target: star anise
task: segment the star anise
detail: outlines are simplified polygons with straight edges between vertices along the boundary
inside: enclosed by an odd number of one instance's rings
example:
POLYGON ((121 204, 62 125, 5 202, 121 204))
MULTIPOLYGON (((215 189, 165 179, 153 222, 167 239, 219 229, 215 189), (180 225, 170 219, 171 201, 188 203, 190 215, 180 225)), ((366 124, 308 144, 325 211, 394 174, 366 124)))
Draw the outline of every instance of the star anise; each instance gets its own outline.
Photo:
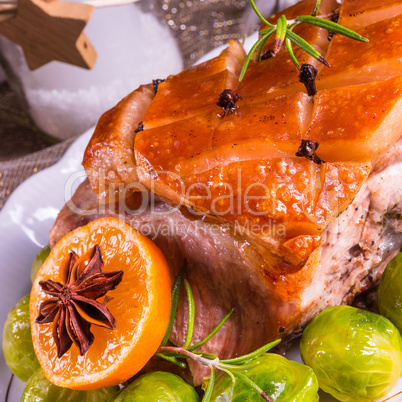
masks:
POLYGON ((84 355, 93 342, 94 337, 90 330, 90 325, 95 325, 109 329, 114 329, 116 325, 115 320, 107 307, 95 300, 105 295, 109 291, 115 289, 122 279, 123 271, 102 272, 103 264, 100 247, 96 245, 80 258, 74 251, 70 252, 68 257, 60 264, 59 273, 61 283, 50 280, 40 281, 39 284, 44 292, 52 297, 42 302, 36 322, 42 324, 53 323, 53 337, 57 347, 58 357, 60 358, 69 350, 73 343, 79 348, 80 355, 84 355))
POLYGON ((236 107, 235 105, 238 100, 242 98, 231 89, 226 89, 221 92, 221 93, 218 98, 218 102, 216 104, 224 109, 224 117, 226 114, 230 114, 235 111, 236 107))
POLYGON ((301 144, 296 155, 296 156, 301 157, 305 157, 308 159, 312 160, 314 163, 319 164, 325 163, 325 161, 321 160, 316 153, 317 147, 318 149, 319 144, 318 142, 314 142, 307 140, 301 140, 301 144))

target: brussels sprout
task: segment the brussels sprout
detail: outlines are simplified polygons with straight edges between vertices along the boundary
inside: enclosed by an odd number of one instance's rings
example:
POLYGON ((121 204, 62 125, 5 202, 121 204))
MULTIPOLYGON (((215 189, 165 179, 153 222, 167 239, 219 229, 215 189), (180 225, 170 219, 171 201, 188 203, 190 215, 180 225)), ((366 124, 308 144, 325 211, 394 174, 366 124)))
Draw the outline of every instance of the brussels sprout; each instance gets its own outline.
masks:
POLYGON ((378 304, 380 312, 383 315, 393 322, 393 323, 399 330, 402 334, 402 253, 399 253, 387 266, 382 278, 382 280, 378 290, 378 304))
MULTIPOLYGON (((262 355, 254 361, 256 365, 241 372, 257 384, 269 396, 276 402, 311 402, 318 401, 318 384, 317 379, 312 369, 299 363, 288 360, 282 356, 270 353, 262 355)), ((238 401, 259 402, 262 400, 261 396, 242 380, 236 377, 234 383, 227 373, 221 372, 217 375, 216 381, 211 400, 214 401, 230 401, 234 402, 238 401)))
POLYGON ((39 363, 35 354, 32 342, 29 309, 29 294, 19 300, 17 304, 9 313, 3 329, 3 342, 2 346, 5 360, 11 371, 19 378, 23 381, 27 381, 32 374, 39 368, 39 363))
POLYGON ((50 253, 51 249, 48 245, 44 247, 43 247, 36 256, 34 261, 33 262, 31 270, 31 281, 33 282, 40 268, 50 253))
POLYGON ((138 402, 148 402, 152 401, 165 402, 196 402, 200 400, 194 388, 188 384, 178 376, 167 372, 151 372, 140 377, 121 391, 113 401, 114 402, 129 402, 133 401, 138 402))
POLYGON ((376 400, 387 394, 395 385, 402 370, 402 339, 396 327, 386 317, 349 306, 339 306, 337 307, 329 307, 314 318, 304 331, 300 345, 300 350, 303 361, 313 369, 318 379, 320 387, 340 401, 361 402, 376 400))
POLYGON ((21 400, 21 402, 44 402, 48 401, 51 402, 100 402, 107 401, 118 392, 119 387, 102 388, 97 390, 85 391, 77 391, 59 387, 54 385, 47 380, 42 370, 40 368, 29 380, 25 386, 21 400))

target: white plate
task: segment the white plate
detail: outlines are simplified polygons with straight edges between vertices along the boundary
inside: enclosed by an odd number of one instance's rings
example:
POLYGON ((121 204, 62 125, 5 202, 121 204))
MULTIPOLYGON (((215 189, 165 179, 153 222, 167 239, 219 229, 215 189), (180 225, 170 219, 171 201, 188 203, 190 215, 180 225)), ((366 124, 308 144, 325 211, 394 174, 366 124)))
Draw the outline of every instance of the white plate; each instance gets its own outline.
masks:
MULTIPOLYGON (((15 190, 0 213, 0 270, 2 277, 0 284, 0 329, 2 329, 9 310, 14 306, 20 297, 29 293, 31 285, 30 274, 32 261, 39 250, 48 243, 48 234, 60 209, 70 197, 73 191, 84 178, 85 174, 81 165, 84 150, 92 134, 93 128, 85 133, 74 142, 60 161, 51 167, 31 177, 15 190)), ((11 377, 11 373, 5 363, 2 351, 0 357, 0 401, 5 401, 7 390, 11 377)), ((16 402, 20 400, 24 384, 14 376, 11 384, 7 402, 16 402)), ((301 362, 297 344, 288 352, 287 357, 301 362)), ((402 390, 402 382, 401 377, 397 386, 389 395, 393 395, 402 390)), ((322 394, 320 398, 321 402, 331 402, 336 401, 327 395, 322 394)), ((218 48, 203 58, 207 59, 213 57, 220 52, 218 48)), ((246 42, 246 48, 256 40, 252 35, 246 42)), ((392 402, 402 401, 402 395, 391 399, 392 402)))

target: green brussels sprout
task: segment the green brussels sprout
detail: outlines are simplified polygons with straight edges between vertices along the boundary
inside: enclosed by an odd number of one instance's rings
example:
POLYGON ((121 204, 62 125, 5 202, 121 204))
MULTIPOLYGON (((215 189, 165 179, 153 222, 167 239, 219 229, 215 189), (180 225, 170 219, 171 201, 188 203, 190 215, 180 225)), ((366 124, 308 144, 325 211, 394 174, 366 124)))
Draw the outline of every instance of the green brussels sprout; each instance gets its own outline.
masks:
POLYGON ((133 401, 138 402, 147 402, 151 401, 166 402, 196 402, 200 400, 194 388, 189 385, 181 378, 174 374, 166 372, 153 372, 144 375, 135 380, 133 383, 122 389, 120 393, 113 400, 113 402, 129 402, 133 401))
POLYGON ((381 398, 389 392, 395 385, 402 371, 402 338, 396 327, 386 318, 380 315, 348 306, 339 306, 337 307, 329 307, 314 318, 304 331, 300 345, 300 350, 303 361, 313 369, 318 379, 320 387, 325 391, 340 401, 361 402, 367 402, 381 398))
MULTIPOLYGON (((299 363, 288 360, 282 356, 270 353, 262 355, 254 361, 256 365, 241 372, 259 386, 272 399, 276 402, 313 402, 319 400, 318 393, 318 382, 313 370, 309 367, 299 363)), ((212 394, 211 401, 235 401, 259 402, 262 400, 261 396, 242 380, 236 377, 234 381, 225 372, 220 372, 217 376, 215 385, 212 394)))
POLYGON ((40 268, 43 264, 46 259, 49 255, 51 250, 49 246, 48 245, 44 247, 43 247, 36 256, 34 261, 33 262, 31 270, 31 281, 33 282, 40 268))
POLYGON ((15 307, 9 313, 3 329, 3 343, 2 343, 4 358, 11 371, 19 378, 23 381, 27 381, 30 377, 40 366, 34 351, 31 335, 30 317, 29 310, 29 294, 20 299, 15 307))
POLYGON ((388 318, 399 330, 402 334, 402 253, 399 253, 387 266, 383 275, 382 280, 377 292, 379 309, 381 314, 388 318))
POLYGON ((106 402, 118 392, 119 387, 102 388, 97 390, 85 391, 80 391, 63 388, 54 385, 48 381, 43 372, 40 368, 29 380, 25 386, 21 400, 21 402, 102 402, 106 402))

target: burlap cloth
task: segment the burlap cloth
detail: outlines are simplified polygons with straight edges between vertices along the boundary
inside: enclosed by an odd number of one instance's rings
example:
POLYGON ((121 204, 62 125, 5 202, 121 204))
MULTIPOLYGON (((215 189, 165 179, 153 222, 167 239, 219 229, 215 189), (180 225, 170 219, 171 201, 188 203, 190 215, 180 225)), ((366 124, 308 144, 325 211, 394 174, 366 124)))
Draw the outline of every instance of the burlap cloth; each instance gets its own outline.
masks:
MULTIPOLYGON (((11 91, 7 84, 3 82, 0 87, 0 209, 2 208, 7 198, 18 185, 33 174, 57 162, 63 155, 74 139, 70 139, 56 145, 39 133, 35 128, 21 106, 17 98, 11 91)), ((155 0, 153 4, 153 12, 172 29, 181 48, 186 66, 190 65, 208 51, 227 42, 230 38, 239 38, 242 34, 242 17, 248 2, 243 0, 155 0)))
POLYGON ((33 125, 27 114, 24 111, 17 97, 11 90, 7 83, 0 84, 0 202, 0 209, 3 207, 5 202, 14 189, 26 179, 35 173, 57 162, 62 156, 74 139, 70 139, 56 145, 51 145, 55 142, 42 136, 33 125))

